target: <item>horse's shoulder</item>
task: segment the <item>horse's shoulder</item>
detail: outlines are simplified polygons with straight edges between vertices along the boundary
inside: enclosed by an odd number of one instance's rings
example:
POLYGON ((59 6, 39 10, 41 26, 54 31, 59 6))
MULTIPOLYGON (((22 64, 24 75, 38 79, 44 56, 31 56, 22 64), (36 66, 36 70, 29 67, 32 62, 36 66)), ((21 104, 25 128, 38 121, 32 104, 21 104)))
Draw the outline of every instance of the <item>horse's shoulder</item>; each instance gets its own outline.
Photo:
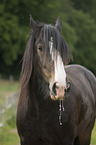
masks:
MULTIPOLYGON (((78 91, 82 92, 82 90, 84 91, 87 90, 86 94, 87 93, 93 92, 94 96, 96 96, 96 77, 95 76, 91 71, 84 67, 80 65, 69 65, 65 67, 66 71, 66 72, 68 79, 71 83, 72 85, 73 83, 73 87, 74 85, 76 89, 78 88, 80 89, 78 91), (83 89, 81 89, 79 88, 81 88, 83 89)), ((95 98, 95 103, 96 101, 96 97, 95 98)), ((74 87, 72 88, 74 89, 74 87)))

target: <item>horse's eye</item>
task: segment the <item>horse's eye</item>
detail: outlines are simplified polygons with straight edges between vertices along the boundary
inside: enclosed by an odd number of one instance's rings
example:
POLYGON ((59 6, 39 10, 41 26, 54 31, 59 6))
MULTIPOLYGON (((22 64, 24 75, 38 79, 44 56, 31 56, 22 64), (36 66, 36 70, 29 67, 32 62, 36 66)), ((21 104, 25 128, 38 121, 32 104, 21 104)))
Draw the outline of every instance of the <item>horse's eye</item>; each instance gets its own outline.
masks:
POLYGON ((41 51, 42 51, 42 47, 37 48, 41 51))
POLYGON ((37 49, 40 51, 42 51, 42 46, 38 46, 37 49))

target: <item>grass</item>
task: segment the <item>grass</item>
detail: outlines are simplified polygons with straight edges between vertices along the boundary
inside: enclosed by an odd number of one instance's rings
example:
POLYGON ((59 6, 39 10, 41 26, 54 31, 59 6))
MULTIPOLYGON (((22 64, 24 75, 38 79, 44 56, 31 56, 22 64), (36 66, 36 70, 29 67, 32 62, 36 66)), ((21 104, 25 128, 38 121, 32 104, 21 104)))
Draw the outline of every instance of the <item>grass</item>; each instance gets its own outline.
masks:
MULTIPOLYGON (((11 118, 7 121, 6 122, 4 125, 4 127, 0 127, 0 145, 19 145, 19 138, 16 131, 16 110, 13 109, 15 108, 11 108, 8 110, 6 110, 5 114, 5 118, 6 118, 11 114, 12 114, 11 118)), ((0 104, 1 104, 6 107, 6 97, 8 96, 12 96, 13 93, 17 93, 18 91, 18 82, 14 81, 13 82, 6 80, 1 80, 0 78, 0 104)))
POLYGON ((92 132, 91 143, 92 145, 96 145, 96 121, 95 124, 94 128, 92 132))
POLYGON ((10 82, 12 81, 5 80, 1 80, 0 78, 0 104, 6 105, 5 104, 6 100, 5 102, 6 97, 12 95, 12 93, 17 92, 18 92, 18 85, 19 87, 18 82, 14 81, 10 82))
POLYGON ((16 130, 15 120, 15 116, 11 116, 13 117, 9 120, 7 120, 9 121, 5 123, 4 127, 1 127, 0 130, 0 145, 19 145, 19 140, 16 130))
MULTIPOLYGON (((16 114, 12 112, 12 109, 8 111, 6 111, 7 116, 8 116, 10 112, 12 115, 12 116, 5 124, 5 126, 0 128, 0 145, 19 145, 19 138, 16 131, 16 125, 15 121, 16 117, 16 114)), ((18 88, 19 88, 18 82, 15 81, 11 82, 7 80, 0 80, 0 104, 4 105, 5 107, 6 96, 11 95, 14 93, 17 93, 18 92, 18 88)), ((92 132, 91 145, 96 145, 96 123, 95 126, 92 132)))

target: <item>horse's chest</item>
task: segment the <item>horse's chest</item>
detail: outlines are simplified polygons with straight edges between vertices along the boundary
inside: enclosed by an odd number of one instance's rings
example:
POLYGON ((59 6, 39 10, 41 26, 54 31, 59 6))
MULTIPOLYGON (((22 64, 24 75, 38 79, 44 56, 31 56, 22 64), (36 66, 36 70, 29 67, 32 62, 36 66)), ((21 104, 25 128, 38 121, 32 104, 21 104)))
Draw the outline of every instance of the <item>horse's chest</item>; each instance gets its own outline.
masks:
POLYGON ((64 137, 68 132, 68 130, 73 130, 72 121, 71 123, 72 119, 70 121, 70 114, 67 112, 68 108, 64 108, 66 109, 65 111, 61 111, 61 119, 62 125, 60 125, 60 119, 59 121, 60 113, 59 106, 58 102, 55 106, 54 103, 51 107, 51 103, 49 107, 49 104, 45 104, 40 108, 39 113, 35 114, 33 112, 32 118, 30 124, 31 128, 31 132, 32 136, 33 138, 33 136, 38 139, 40 138, 43 139, 45 138, 49 140, 49 139, 56 140, 56 137, 57 135, 63 138, 64 138, 64 137))

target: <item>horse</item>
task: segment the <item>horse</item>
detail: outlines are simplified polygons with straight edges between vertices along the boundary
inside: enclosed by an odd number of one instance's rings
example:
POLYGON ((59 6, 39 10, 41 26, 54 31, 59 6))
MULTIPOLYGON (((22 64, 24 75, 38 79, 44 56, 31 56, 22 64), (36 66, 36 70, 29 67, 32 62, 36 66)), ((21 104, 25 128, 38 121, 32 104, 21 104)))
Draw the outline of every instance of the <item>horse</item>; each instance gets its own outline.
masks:
POLYGON ((57 19, 55 25, 50 24, 38 23, 35 22, 30 14, 30 27, 31 27, 29 40, 28 40, 23 58, 22 67, 20 78, 20 90, 17 111, 16 123, 21 145, 90 145, 91 135, 92 130, 94 126, 96 117, 96 77, 91 71, 84 67, 80 65, 73 64, 69 66, 70 59, 72 58, 72 54, 70 49, 63 37, 61 36, 62 28, 62 23, 59 16, 57 19))

